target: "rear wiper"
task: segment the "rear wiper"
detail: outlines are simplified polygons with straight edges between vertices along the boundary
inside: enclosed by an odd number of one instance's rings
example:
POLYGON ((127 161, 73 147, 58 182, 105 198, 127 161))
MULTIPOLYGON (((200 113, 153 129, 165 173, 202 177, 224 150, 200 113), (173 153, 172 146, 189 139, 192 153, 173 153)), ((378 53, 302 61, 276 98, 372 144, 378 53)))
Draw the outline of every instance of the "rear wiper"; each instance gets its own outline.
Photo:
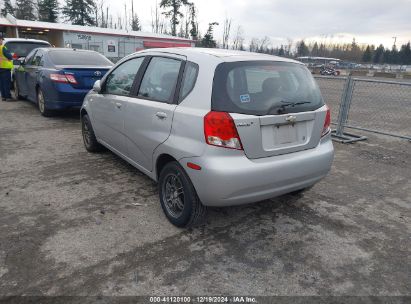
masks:
POLYGON ((299 105, 311 103, 310 101, 293 102, 282 101, 280 101, 284 104, 279 106, 281 108, 290 106, 293 107, 297 105, 299 105))
POLYGON ((312 103, 309 101, 293 102, 281 101, 282 105, 279 105, 273 106, 268 110, 267 114, 271 114, 275 108, 277 114, 282 114, 285 112, 285 108, 288 107, 293 107, 297 105, 312 103))

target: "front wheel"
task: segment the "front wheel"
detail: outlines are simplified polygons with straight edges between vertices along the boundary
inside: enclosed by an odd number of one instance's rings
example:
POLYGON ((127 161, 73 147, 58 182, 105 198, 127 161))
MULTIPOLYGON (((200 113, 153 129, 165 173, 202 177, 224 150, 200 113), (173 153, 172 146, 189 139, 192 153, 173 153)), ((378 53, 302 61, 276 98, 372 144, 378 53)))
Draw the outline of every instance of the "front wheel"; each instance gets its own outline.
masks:
POLYGON ((176 162, 170 162, 164 167, 160 173, 159 182, 159 195, 162 208, 166 216, 171 223, 178 227, 186 227, 195 226, 201 223, 205 217, 206 207, 203 205, 198 197, 193 185, 184 169, 176 162))
POLYGON ((42 116, 49 117, 53 115, 53 113, 51 110, 47 109, 43 93, 41 89, 39 87, 37 94, 37 101, 39 110, 42 116))
POLYGON ((16 100, 22 99, 22 96, 20 94, 16 78, 13 82, 13 86, 14 98, 16 100))

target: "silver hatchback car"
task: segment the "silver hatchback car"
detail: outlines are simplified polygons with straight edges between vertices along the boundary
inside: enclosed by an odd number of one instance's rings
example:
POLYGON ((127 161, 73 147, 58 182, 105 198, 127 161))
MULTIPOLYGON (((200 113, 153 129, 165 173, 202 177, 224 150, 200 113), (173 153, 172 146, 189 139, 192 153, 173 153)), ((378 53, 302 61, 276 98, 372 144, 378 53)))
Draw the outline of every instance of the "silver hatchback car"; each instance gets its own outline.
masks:
POLYGON ((85 98, 81 111, 82 130, 85 147, 90 152, 99 151, 104 146, 158 182, 161 205, 168 219, 175 225, 181 227, 198 223, 204 215, 207 206, 228 206, 255 202, 293 192, 302 191, 310 187, 327 175, 331 167, 334 153, 330 132, 330 111, 324 102, 318 87, 309 70, 300 62, 273 56, 235 51, 194 48, 170 48, 145 50, 128 56, 116 64, 85 98))

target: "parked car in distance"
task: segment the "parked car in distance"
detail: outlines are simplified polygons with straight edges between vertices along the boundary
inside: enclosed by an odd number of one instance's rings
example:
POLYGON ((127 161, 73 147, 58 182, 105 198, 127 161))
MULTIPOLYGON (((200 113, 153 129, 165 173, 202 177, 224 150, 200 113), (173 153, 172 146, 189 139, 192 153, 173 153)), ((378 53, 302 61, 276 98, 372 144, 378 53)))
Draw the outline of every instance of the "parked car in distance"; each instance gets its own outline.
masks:
POLYGON ((124 58, 100 81, 96 82, 92 91, 86 96, 81 111, 82 131, 85 148, 92 153, 106 147, 158 182, 160 203, 168 219, 178 227, 193 225, 201 221, 207 206, 228 206, 255 202, 306 189, 312 186, 327 175, 331 167, 334 153, 330 131, 330 111, 324 102, 319 89, 309 70, 300 62, 273 56, 236 51, 194 48, 147 49, 124 58))
POLYGON ((32 51, 25 59, 20 68, 15 71, 15 82, 14 89, 16 97, 22 97, 38 104, 40 112, 43 116, 48 116, 52 115, 54 110, 65 109, 75 107, 80 108, 84 98, 88 92, 93 86, 96 80, 100 80, 111 67, 113 63, 99 53, 94 51, 70 49, 64 48, 39 48, 32 51))
POLYGON ((26 57, 33 49, 41 47, 51 47, 50 43, 46 41, 42 40, 31 39, 21 38, 4 38, 4 46, 9 50, 13 57, 13 63, 14 67, 12 71, 12 87, 14 90, 14 70, 19 68, 19 67, 26 57))
POLYGON ((4 46, 9 50, 13 57, 15 65, 19 65, 20 61, 18 60, 23 60, 32 50, 38 48, 51 47, 51 45, 48 41, 32 39, 20 38, 4 38, 4 46))

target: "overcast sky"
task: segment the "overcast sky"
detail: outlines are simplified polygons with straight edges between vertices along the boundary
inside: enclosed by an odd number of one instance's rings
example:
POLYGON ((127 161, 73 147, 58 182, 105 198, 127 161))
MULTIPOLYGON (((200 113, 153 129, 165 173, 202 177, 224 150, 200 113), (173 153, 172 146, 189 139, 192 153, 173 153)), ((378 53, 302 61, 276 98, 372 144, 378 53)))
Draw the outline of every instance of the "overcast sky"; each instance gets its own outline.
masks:
MULTIPOLYGON (((200 31, 204 33, 209 22, 216 21, 221 23, 215 29, 215 38, 221 41, 223 28, 223 21, 226 16, 233 20, 232 33, 239 24, 243 27, 245 36, 247 40, 253 37, 270 37, 274 46, 286 43, 288 37, 294 40, 303 38, 309 40, 313 38, 323 42, 351 41, 354 36, 359 43, 370 43, 377 44, 382 43, 390 47, 394 41, 392 37, 397 36, 397 45, 408 42, 411 38, 411 0, 192 0, 197 6, 199 13, 200 31)), ((151 9, 155 7, 157 0, 134 0, 135 9, 141 19, 144 31, 151 31, 151 9)), ((110 6, 110 10, 124 16, 124 2, 130 8, 131 0, 103 0, 106 4, 110 6)))

